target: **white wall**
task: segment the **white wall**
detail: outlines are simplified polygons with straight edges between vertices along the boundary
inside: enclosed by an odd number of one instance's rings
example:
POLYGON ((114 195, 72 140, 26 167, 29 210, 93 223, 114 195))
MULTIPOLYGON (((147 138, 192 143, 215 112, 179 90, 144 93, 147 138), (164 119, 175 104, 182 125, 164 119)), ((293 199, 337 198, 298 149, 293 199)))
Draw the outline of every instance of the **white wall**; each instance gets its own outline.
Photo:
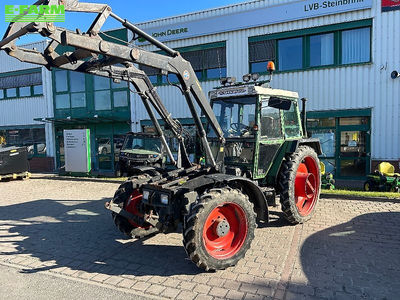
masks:
MULTIPOLYGON (((372 108, 372 159, 400 159, 400 79, 392 80, 389 74, 394 70, 400 70, 400 11, 381 13, 380 0, 374 0, 373 9, 369 9, 278 24, 250 29, 174 41, 165 43, 169 46, 174 48, 220 41, 226 41, 227 51, 227 76, 234 76, 240 80, 243 74, 248 73, 248 37, 267 34, 372 18, 373 22, 372 43, 372 64, 334 68, 276 74, 273 80, 273 87, 298 91, 300 96, 308 98, 308 110, 314 111, 321 110, 336 110, 372 108)), ((292 1, 275 1, 258 1, 236 5, 218 10, 213 10, 141 24, 141 28, 145 29, 149 27, 166 25, 208 17, 217 16, 224 13, 230 13, 242 10, 292 1)), ((185 101, 176 88, 161 86, 158 91, 166 106, 174 117, 191 117, 185 101)), ((149 118, 139 98, 135 95, 132 100, 133 117, 132 121, 137 121, 149 118)), ((206 93, 214 87, 219 85, 218 81, 201 82, 203 89, 206 93)), ((156 49, 152 46, 144 46, 144 48, 151 51, 156 49)))

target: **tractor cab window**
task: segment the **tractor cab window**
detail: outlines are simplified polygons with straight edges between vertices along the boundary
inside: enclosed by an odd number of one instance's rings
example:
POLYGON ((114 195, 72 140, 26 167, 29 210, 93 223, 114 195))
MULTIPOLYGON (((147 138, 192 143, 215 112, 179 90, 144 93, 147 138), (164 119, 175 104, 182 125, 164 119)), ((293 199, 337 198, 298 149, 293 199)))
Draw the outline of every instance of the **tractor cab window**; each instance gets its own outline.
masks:
POLYGON ((122 148, 123 151, 130 150, 134 150, 141 151, 139 150, 147 151, 151 151, 155 152, 160 153, 162 148, 161 143, 158 137, 147 136, 143 135, 142 136, 136 135, 128 135, 126 139, 122 148))
POLYGON ((261 114, 260 122, 261 134, 262 137, 267 138, 273 139, 276 138, 281 138, 282 136, 281 120, 280 115, 280 110, 276 108, 268 106, 268 101, 262 101, 261 114))
POLYGON ((283 113, 284 122, 283 120, 285 133, 285 138, 297 137, 301 136, 299 117, 298 113, 297 112, 297 103, 293 102, 289 110, 284 110, 283 113))
MULTIPOLYGON (((256 101, 256 97, 241 97, 243 98, 221 99, 215 100, 213 103, 213 110, 224 134, 224 137, 228 138, 233 137, 250 137, 254 136, 253 129, 255 122, 256 101)), ((211 130, 209 137, 215 137, 215 133, 211 130)))

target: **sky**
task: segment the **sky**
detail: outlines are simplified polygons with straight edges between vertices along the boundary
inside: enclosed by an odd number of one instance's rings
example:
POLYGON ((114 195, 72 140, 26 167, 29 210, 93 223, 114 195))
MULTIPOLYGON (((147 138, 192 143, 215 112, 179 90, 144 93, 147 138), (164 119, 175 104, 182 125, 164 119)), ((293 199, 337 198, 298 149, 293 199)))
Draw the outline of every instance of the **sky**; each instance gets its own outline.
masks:
MULTIPOLYGON (((168 1, 156 0, 87 0, 79 2, 86 2, 105 3, 112 7, 114 13, 128 20, 133 23, 137 23, 157 19, 198 11, 206 9, 214 8, 242 2, 246 2, 246 0, 208 0, 194 1, 172 0, 168 1)), ((88 27, 90 23, 94 19, 94 15, 80 13, 80 14, 72 13, 74 14, 66 14, 66 23, 57 23, 57 25, 71 29, 81 28, 84 32, 88 27)), ((2 5, 0 7, 0 34, 2 38, 8 25, 5 21, 4 14, 5 10, 4 5, 8 4, 13 5, 19 4, 22 5, 29 5, 35 2, 35 0, 28 1, 24 0, 2 0, 2 5)), ((16 43, 18 44, 41 40, 42 38, 36 35, 31 35, 16 43)), ((108 29, 120 27, 118 23, 112 20, 104 25, 103 29, 108 29)))

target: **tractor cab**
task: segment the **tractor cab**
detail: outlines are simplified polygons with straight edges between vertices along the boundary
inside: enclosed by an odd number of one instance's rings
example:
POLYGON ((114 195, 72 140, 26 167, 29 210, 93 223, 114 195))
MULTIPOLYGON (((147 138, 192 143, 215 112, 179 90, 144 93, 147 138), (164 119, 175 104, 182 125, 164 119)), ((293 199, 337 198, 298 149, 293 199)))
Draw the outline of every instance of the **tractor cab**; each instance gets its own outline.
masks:
MULTIPOLYGON (((226 143, 223 150, 225 171, 228 174, 256 179, 264 178, 270 170, 275 158, 282 146, 286 141, 303 139, 303 133, 298 105, 298 94, 294 92, 270 88, 269 86, 260 82, 242 83, 227 85, 217 88, 210 92, 210 96, 212 107, 226 139, 226 143)), ((208 137, 215 155, 223 149, 218 149, 218 144, 215 133, 209 128, 208 137)))

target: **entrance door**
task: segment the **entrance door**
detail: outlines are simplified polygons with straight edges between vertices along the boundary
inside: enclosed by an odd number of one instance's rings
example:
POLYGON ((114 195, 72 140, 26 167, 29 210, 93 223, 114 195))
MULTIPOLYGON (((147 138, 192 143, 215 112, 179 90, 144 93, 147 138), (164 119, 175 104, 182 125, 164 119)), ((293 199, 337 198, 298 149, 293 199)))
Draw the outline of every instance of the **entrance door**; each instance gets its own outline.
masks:
POLYGON ((112 137, 110 136, 96 136, 96 153, 98 165, 98 170, 103 171, 113 171, 113 166, 114 164, 112 144, 113 144, 112 137))
POLYGON ((338 155, 337 160, 337 164, 340 177, 344 177, 361 178, 366 176, 370 171, 370 142, 369 121, 368 117, 355 117, 351 118, 340 118, 339 122, 337 138, 337 151, 338 155))

